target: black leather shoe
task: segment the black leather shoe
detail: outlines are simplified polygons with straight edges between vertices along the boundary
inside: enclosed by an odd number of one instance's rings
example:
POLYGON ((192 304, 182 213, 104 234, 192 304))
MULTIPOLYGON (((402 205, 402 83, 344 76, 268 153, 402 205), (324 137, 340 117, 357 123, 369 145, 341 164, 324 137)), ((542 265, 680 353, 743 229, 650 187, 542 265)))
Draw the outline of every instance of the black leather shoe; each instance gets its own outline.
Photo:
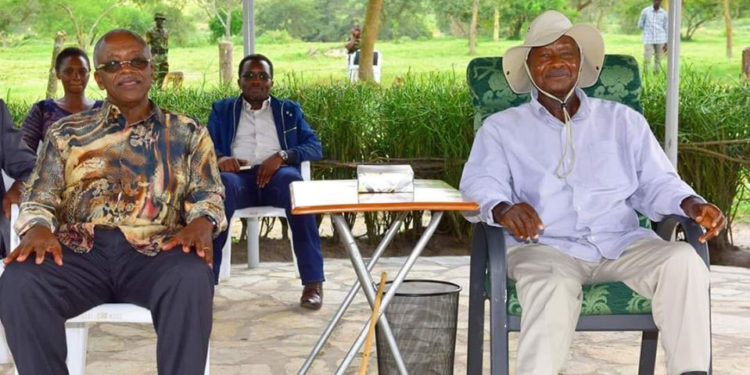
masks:
POLYGON ((316 283, 311 283, 304 286, 300 302, 300 307, 316 310, 320 309, 322 307, 323 299, 323 289, 322 282, 318 282, 316 283))

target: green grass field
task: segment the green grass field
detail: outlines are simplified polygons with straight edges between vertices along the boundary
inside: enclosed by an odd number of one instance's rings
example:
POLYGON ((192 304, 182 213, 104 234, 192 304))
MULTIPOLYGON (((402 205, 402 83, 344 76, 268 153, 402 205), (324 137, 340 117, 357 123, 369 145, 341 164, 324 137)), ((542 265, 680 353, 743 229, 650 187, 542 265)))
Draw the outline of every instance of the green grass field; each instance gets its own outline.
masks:
MULTIPOLYGON (((392 42, 380 42, 375 47, 382 52, 382 82, 388 86, 396 76, 403 76, 409 73, 436 72, 454 72, 459 78, 463 76, 466 65, 473 57, 501 55, 508 47, 521 43, 518 41, 503 41, 479 40, 476 56, 468 56, 467 40, 444 38, 424 41, 392 42)), ((256 49, 270 57, 275 64, 276 85, 282 84, 291 76, 305 81, 325 84, 333 80, 341 80, 346 78, 346 56, 343 49, 343 43, 304 43, 273 44, 259 44, 256 49)), ((52 48, 50 42, 39 41, 16 47, 0 48, 0 97, 14 101, 31 101, 41 99, 44 95, 52 48)), ((681 64, 691 66, 694 70, 706 71, 716 78, 728 80, 736 79, 739 75, 742 48, 750 46, 750 21, 741 20, 735 23, 734 56, 731 60, 725 57, 725 41, 722 30, 716 27, 696 33, 695 41, 681 43, 681 64)), ((185 72, 185 85, 193 87, 210 87, 218 84, 218 47, 213 45, 193 48, 171 48, 169 57, 170 70, 185 72)), ((639 35, 605 34, 606 53, 630 54, 641 60, 642 48, 639 35)), ((92 97, 98 98, 102 96, 92 77, 89 92, 92 97)), ((242 54, 242 45, 234 45, 235 64, 242 54)))

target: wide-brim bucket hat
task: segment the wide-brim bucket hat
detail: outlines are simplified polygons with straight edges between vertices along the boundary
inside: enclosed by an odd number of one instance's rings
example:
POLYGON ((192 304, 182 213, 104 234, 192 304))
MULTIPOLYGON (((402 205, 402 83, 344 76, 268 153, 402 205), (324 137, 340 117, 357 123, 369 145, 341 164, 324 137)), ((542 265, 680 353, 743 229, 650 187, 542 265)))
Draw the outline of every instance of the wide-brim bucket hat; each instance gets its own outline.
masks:
POLYGON ((527 93, 531 91, 532 83, 524 65, 531 48, 547 45, 566 35, 574 39, 582 53, 582 66, 579 74, 578 87, 588 87, 594 85, 598 79, 604 59, 604 43, 601 33, 593 26, 586 24, 572 24, 566 16, 556 11, 546 11, 533 20, 529 27, 523 44, 509 49, 504 54, 502 63, 505 76, 512 90, 517 93, 527 93))

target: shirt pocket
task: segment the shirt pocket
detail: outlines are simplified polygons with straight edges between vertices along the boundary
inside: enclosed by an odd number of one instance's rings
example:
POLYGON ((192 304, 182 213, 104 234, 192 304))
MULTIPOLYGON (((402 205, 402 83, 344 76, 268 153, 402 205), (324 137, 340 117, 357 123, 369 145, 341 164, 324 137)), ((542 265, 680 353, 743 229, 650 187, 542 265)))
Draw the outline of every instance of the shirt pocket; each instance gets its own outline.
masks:
POLYGON ((599 141, 586 145, 586 155, 584 155, 584 162, 581 166, 586 168, 580 171, 587 186, 593 190, 612 190, 624 187, 628 185, 629 178, 628 167, 620 152, 620 147, 616 141, 599 141))

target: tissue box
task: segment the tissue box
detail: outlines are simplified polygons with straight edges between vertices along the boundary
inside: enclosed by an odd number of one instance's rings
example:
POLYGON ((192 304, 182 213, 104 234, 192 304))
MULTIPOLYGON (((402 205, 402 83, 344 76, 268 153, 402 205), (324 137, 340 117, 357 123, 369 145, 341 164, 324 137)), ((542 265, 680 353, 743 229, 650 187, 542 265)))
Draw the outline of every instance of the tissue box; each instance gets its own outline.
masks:
POLYGON ((414 190, 414 174, 410 165, 357 165, 357 171, 358 193, 412 193, 414 190))

